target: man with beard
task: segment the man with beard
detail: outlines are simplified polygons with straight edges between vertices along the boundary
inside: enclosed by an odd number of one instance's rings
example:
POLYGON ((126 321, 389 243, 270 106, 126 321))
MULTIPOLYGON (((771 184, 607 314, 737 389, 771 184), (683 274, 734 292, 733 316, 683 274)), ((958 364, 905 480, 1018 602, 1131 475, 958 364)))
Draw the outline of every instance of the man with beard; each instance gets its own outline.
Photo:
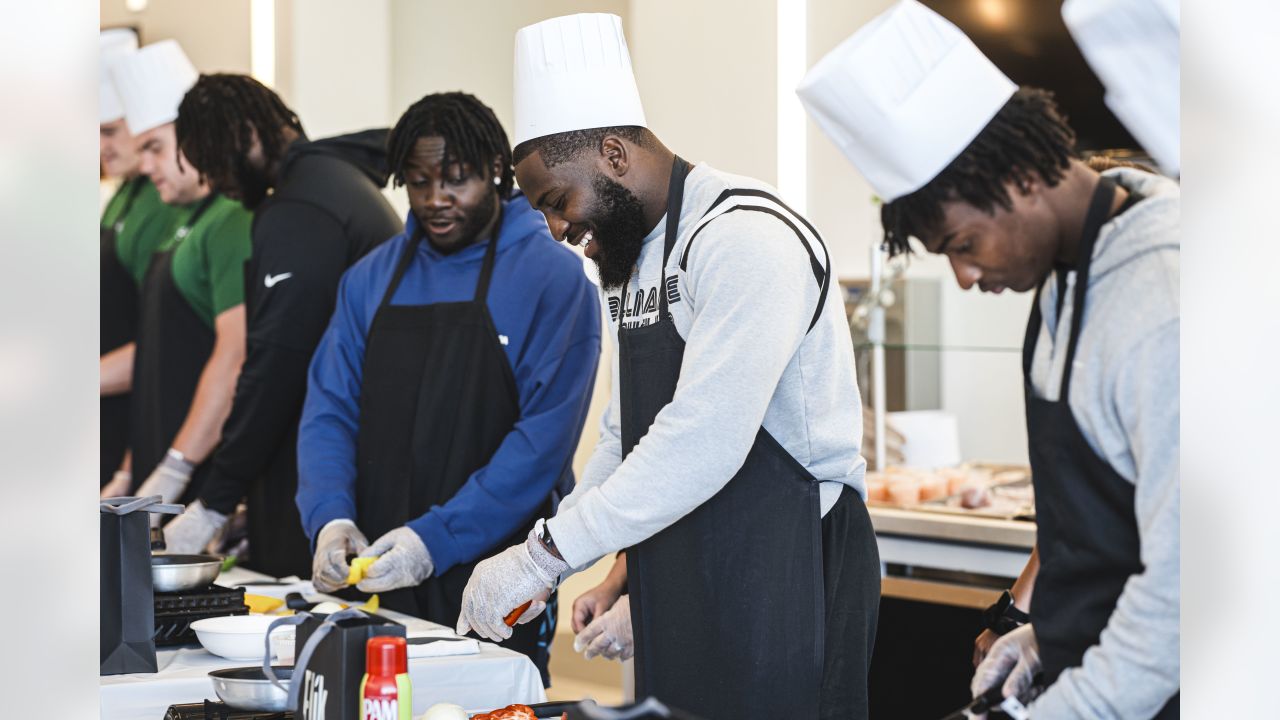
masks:
POLYGON ((307 138, 298 116, 272 91, 247 75, 203 74, 183 99, 175 129, 184 153, 215 188, 255 210, 252 253, 246 280, 247 354, 221 444, 210 462, 212 470, 198 500, 164 529, 170 552, 199 553, 224 527, 242 499, 247 499, 250 551, 247 566, 274 576, 306 575, 310 567, 311 551, 295 506, 297 430, 306 389, 306 368, 334 307, 339 279, 348 266, 400 230, 399 219, 380 191, 388 179, 384 129, 312 141, 307 138))
MULTIPOLYGON (((359 262, 342 278, 336 311, 313 359, 299 439, 299 506, 306 531, 316 541, 312 580, 320 591, 331 591, 348 583, 348 554, 376 557, 356 587, 363 592, 382 592, 384 606, 447 625, 458 618, 462 590, 477 560, 529 532, 533 519, 552 511, 559 497, 572 487, 571 461, 587 412, 599 354, 600 319, 595 293, 578 256, 553 242, 545 222, 522 195, 512 193, 511 151, 505 132, 490 109, 470 94, 430 94, 410 107, 390 134, 389 159, 396 183, 406 186, 411 210, 403 232, 359 262)), ((522 627, 507 646, 531 656, 544 675, 555 617, 551 613, 544 623, 522 627)))
POLYGON ((1049 686, 1028 708, 1033 718, 1175 718, 1179 716, 1179 255, 1180 191, 1175 181, 1125 166, 1098 173, 1074 154, 1074 134, 1047 91, 1015 86, 957 27, 915 0, 904 0, 856 32, 814 67, 797 90, 808 111, 885 201, 880 214, 890 254, 910 252, 912 236, 929 252, 946 256, 961 287, 995 293, 1036 291, 1022 355, 1029 454, 1036 500, 1037 550, 1001 611, 1015 600, 1030 616, 991 617, 1002 635, 979 666, 970 685, 975 697, 997 686, 1004 695, 1028 699, 1037 687, 1049 686))
MULTIPOLYGON (((860 456, 861 411, 847 326, 825 246, 816 231, 762 182, 682 161, 647 128, 618 16, 596 14, 557 18, 522 29, 516 37, 516 175, 557 238, 582 246, 597 264, 618 345, 613 391, 598 443, 581 481, 553 518, 540 522, 524 541, 477 565, 465 593, 458 631, 473 629, 493 640, 510 635, 503 616, 554 587, 560 577, 626 547, 629 624, 635 635, 636 696, 649 695, 702 717, 866 718, 867 675, 877 614, 880 580, 876 541, 863 500, 865 463, 860 456)), ((527 621, 541 608, 536 603, 520 620, 527 621)))

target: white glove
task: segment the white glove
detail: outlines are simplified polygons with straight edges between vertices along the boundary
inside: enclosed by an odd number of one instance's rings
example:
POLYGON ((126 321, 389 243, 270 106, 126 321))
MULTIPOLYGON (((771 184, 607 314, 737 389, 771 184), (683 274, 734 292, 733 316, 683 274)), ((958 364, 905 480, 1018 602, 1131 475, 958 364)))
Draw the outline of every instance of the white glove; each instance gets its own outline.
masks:
POLYGON ((574 651, 583 652, 587 660, 599 655, 609 659, 626 660, 634 655, 634 644, 632 624, 629 603, 629 595, 623 595, 608 611, 596 618, 576 636, 574 643, 574 651))
POLYGON ((318 592, 331 592, 346 586, 350 570, 346 557, 359 553, 368 547, 368 541, 351 519, 337 519, 329 522, 321 530, 317 537, 315 554, 313 559, 312 582, 318 592))
POLYGON ((527 602, 533 601, 531 605, 516 622, 522 625, 536 618, 545 608, 545 599, 561 574, 570 568, 568 564, 550 553, 531 531, 525 543, 510 547, 499 554, 480 562, 475 568, 462 595, 461 611, 455 632, 461 636, 473 629, 484 638, 497 642, 508 639, 513 631, 504 621, 507 615, 527 602))
POLYGON ((1041 670, 1041 660, 1032 625, 1027 624, 1007 633, 994 643, 977 669, 971 682, 971 693, 975 698, 1001 682, 1003 697, 1021 697, 1032 687, 1034 676, 1041 670))
POLYGON ((359 590, 370 594, 406 587, 414 587, 422 583, 433 572, 433 562, 428 550, 418 534, 408 527, 400 527, 385 534, 360 553, 360 557, 377 557, 378 559, 366 568, 363 579, 356 585, 359 590))
POLYGON ((167 552, 178 554, 201 554, 228 524, 228 517, 203 505, 202 501, 197 500, 185 508, 185 511, 170 521, 164 528, 164 533, 167 552))
POLYGON ((104 499, 108 498, 119 497, 128 495, 129 489, 132 483, 132 476, 130 470, 117 470, 113 475, 110 481, 100 489, 100 497, 104 499))
MULTIPOLYGON (((183 458, 171 449, 139 488, 137 493, 139 497, 161 495, 164 503, 174 503, 178 501, 187 487, 195 466, 183 458)), ((153 527, 158 527, 165 517, 159 514, 151 513, 151 523, 153 527)))

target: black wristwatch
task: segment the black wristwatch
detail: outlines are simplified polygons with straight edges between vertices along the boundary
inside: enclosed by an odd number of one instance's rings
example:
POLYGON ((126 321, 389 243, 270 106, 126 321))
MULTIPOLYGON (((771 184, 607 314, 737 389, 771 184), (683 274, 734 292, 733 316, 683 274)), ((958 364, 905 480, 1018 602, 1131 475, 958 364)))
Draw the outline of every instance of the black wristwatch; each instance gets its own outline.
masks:
POLYGON ((1029 622, 1030 616, 1016 607, 1010 592, 1006 589, 997 601, 983 612, 982 616, 984 625, 998 635, 1003 635, 1029 622))
POLYGON ((535 528, 539 540, 546 549, 554 556, 558 559, 563 560, 563 558, 556 547, 554 539, 551 534, 548 526, 544 519, 540 519, 535 528))

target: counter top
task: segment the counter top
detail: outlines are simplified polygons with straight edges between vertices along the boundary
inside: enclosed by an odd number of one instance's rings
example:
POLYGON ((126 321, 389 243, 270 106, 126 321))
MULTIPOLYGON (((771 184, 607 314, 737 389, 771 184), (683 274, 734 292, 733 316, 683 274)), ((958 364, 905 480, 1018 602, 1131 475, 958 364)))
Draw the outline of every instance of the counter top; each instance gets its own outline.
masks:
POLYGON ((1006 520, 985 517, 894 508, 871 505, 868 509, 876 535, 902 536, 929 540, 1005 547, 1029 551, 1035 544, 1036 526, 1034 522, 1023 520, 1006 520))

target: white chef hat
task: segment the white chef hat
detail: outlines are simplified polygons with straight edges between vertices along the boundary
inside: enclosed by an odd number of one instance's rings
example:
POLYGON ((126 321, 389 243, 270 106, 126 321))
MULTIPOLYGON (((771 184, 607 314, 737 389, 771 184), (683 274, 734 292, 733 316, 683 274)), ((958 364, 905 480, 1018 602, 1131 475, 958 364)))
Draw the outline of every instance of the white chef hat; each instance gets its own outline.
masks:
POLYGON ((125 118, 131 133, 135 135, 173 121, 177 118, 179 106, 185 94, 197 81, 198 73, 175 40, 164 40, 146 46, 112 64, 110 71, 115 87, 125 111, 125 118))
POLYGON ((133 30, 125 28, 106 29, 100 32, 99 73, 99 107, 100 125, 121 119, 125 114, 110 77, 109 66, 120 58, 138 50, 138 38, 133 30))
POLYGON ((911 193, 929 183, 974 140, 1014 93, 1017 87, 953 24, 914 0, 903 0, 858 30, 814 66, 796 90, 808 113, 868 181, 886 203, 911 193))
POLYGON ((585 13, 554 18, 519 29, 515 41, 514 91, 514 146, 532 139, 568 131, 617 126, 647 126, 620 18, 614 14, 585 13))
POLYGON ((1105 87, 1107 105, 1167 173, 1177 175, 1180 164, 1180 16, 1178 0, 1069 0, 1063 5, 1062 14, 1067 26, 1086 59, 1105 87))

